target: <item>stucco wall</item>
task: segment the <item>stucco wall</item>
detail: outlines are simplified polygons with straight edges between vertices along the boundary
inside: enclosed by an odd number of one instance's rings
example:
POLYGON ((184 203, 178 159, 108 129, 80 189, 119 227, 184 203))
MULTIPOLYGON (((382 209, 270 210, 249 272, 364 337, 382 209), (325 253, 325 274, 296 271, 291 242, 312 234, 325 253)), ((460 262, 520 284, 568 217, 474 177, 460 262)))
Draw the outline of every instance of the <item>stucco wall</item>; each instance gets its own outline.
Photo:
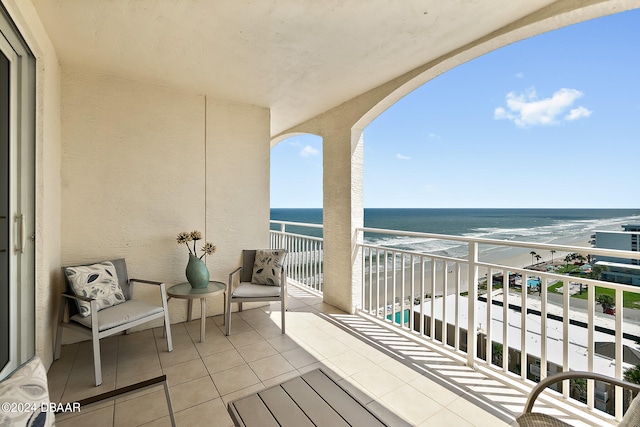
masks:
MULTIPOLYGON (((167 286, 183 281, 188 251, 176 244, 175 237, 179 231, 200 230, 219 250, 207 260, 212 280, 226 280, 228 274, 238 263, 241 246, 268 245, 269 195, 269 115, 266 109, 211 99, 162 87, 100 75, 88 70, 62 68, 62 264, 66 265, 120 257, 126 258, 130 276, 166 282, 167 286)), ((171 300, 169 304, 172 324, 186 319, 186 300, 171 300)), ((208 315, 222 312, 222 296, 208 300, 208 315)), ((137 287, 136 294, 153 302, 155 297, 152 288, 137 287)), ((65 330, 65 343, 75 338, 65 330)), ((197 303, 194 307, 194 316, 200 315, 197 303)))
POLYGON ((53 335, 56 313, 56 299, 59 294, 57 278, 60 264, 60 93, 60 80, 58 59, 51 43, 31 3, 17 0, 3 0, 3 4, 19 30, 36 59, 36 124, 35 171, 36 175, 35 188, 36 213, 35 272, 35 316, 36 352, 47 366, 53 361, 53 335))

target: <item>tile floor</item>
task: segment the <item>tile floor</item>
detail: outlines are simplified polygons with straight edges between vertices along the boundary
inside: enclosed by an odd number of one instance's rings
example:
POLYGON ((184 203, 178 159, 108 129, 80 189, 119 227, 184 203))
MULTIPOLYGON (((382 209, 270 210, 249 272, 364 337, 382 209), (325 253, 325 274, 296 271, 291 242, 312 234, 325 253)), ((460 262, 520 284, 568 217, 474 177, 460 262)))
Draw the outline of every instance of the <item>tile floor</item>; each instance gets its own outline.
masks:
MULTIPOLYGON (((70 402, 160 375, 167 375, 177 426, 232 426, 226 407, 228 402, 316 368, 321 367, 379 416, 395 425, 438 426, 515 426, 514 416, 521 411, 525 396, 495 381, 372 321, 359 316, 348 315, 322 302, 321 298, 291 286, 286 336, 280 333, 278 304, 251 309, 233 315, 231 336, 225 337, 222 316, 208 317, 205 343, 199 343, 199 320, 172 325, 174 351, 167 352, 161 328, 112 337, 102 340, 103 385, 94 388, 91 346, 86 342, 64 346, 61 358, 53 363, 49 371, 50 396, 52 402, 70 402)), ((79 425, 106 426, 169 426, 170 422, 162 388, 154 388, 107 403, 98 404, 76 413, 58 415, 56 421, 59 427, 79 425)))

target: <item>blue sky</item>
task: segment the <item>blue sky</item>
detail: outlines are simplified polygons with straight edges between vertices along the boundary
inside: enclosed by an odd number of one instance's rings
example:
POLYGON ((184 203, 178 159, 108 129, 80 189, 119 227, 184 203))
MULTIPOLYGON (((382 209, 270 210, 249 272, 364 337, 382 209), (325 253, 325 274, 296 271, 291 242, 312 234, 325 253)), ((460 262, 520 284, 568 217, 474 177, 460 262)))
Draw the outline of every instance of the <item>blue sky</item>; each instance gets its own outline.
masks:
MULTIPOLYGON (((640 49, 640 10, 635 10, 578 24, 515 43, 468 62, 432 80, 405 97, 374 120, 364 131, 364 205, 373 208, 472 208, 495 207, 528 208, 638 208, 640 203, 640 49)), ((322 141, 318 136, 302 135, 283 141, 271 150, 271 206, 275 208, 299 208, 322 207, 322 141)))

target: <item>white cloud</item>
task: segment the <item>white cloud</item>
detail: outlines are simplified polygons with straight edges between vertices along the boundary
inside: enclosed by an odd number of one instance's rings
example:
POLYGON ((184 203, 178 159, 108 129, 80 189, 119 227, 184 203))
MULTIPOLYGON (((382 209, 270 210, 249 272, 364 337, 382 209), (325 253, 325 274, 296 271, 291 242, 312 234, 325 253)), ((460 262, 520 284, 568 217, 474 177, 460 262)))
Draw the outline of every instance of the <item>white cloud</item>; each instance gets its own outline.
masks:
POLYGON ((395 156, 399 159, 402 160, 409 160, 411 157, 403 155, 399 153, 395 156))
POLYGON ((566 111, 571 107, 577 99, 583 96, 583 93, 575 89, 562 88, 554 93, 550 98, 538 99, 537 95, 534 88, 530 88, 523 93, 518 95, 512 92, 506 95, 506 108, 502 107, 497 107, 494 111, 494 119, 506 119, 512 121, 518 126, 524 128, 539 125, 557 125, 561 123, 562 119, 567 120, 574 120, 583 117, 588 117, 592 112, 581 106, 572 109, 565 115, 566 111))
POLYGON ((319 154, 319 150, 316 149, 309 145, 306 145, 300 152, 300 156, 305 157, 310 157, 315 156, 319 154))
POLYGON ((428 137, 432 139, 443 139, 437 134, 433 133, 429 133, 428 137))
POLYGON ((515 77, 520 78, 524 78, 524 73, 520 72, 516 74, 515 77))
POLYGON ((583 117, 589 117, 592 113, 593 112, 584 107, 580 106, 580 107, 570 110, 569 114, 565 115, 565 120, 571 121, 576 120, 583 117))

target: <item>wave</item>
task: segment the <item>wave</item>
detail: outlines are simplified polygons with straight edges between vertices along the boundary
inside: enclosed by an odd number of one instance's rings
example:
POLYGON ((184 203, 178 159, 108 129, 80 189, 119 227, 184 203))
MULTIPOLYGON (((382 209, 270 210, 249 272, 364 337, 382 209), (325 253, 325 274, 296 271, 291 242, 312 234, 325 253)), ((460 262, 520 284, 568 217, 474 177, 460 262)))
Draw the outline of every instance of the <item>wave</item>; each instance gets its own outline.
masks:
MULTIPOLYGON (((494 226, 474 227, 458 235, 471 239, 482 238, 509 241, 522 241, 541 244, 551 244, 559 240, 586 240, 597 231, 621 230, 621 225, 640 222, 640 215, 618 217, 587 219, 548 219, 546 224, 514 227, 498 227, 494 226)), ((465 257, 467 253, 467 245, 459 242, 398 235, 394 236, 374 236, 365 237, 365 243, 377 245, 399 250, 405 250, 456 257, 465 257)), ((483 245, 480 253, 485 253, 510 250, 512 248, 483 245)))

